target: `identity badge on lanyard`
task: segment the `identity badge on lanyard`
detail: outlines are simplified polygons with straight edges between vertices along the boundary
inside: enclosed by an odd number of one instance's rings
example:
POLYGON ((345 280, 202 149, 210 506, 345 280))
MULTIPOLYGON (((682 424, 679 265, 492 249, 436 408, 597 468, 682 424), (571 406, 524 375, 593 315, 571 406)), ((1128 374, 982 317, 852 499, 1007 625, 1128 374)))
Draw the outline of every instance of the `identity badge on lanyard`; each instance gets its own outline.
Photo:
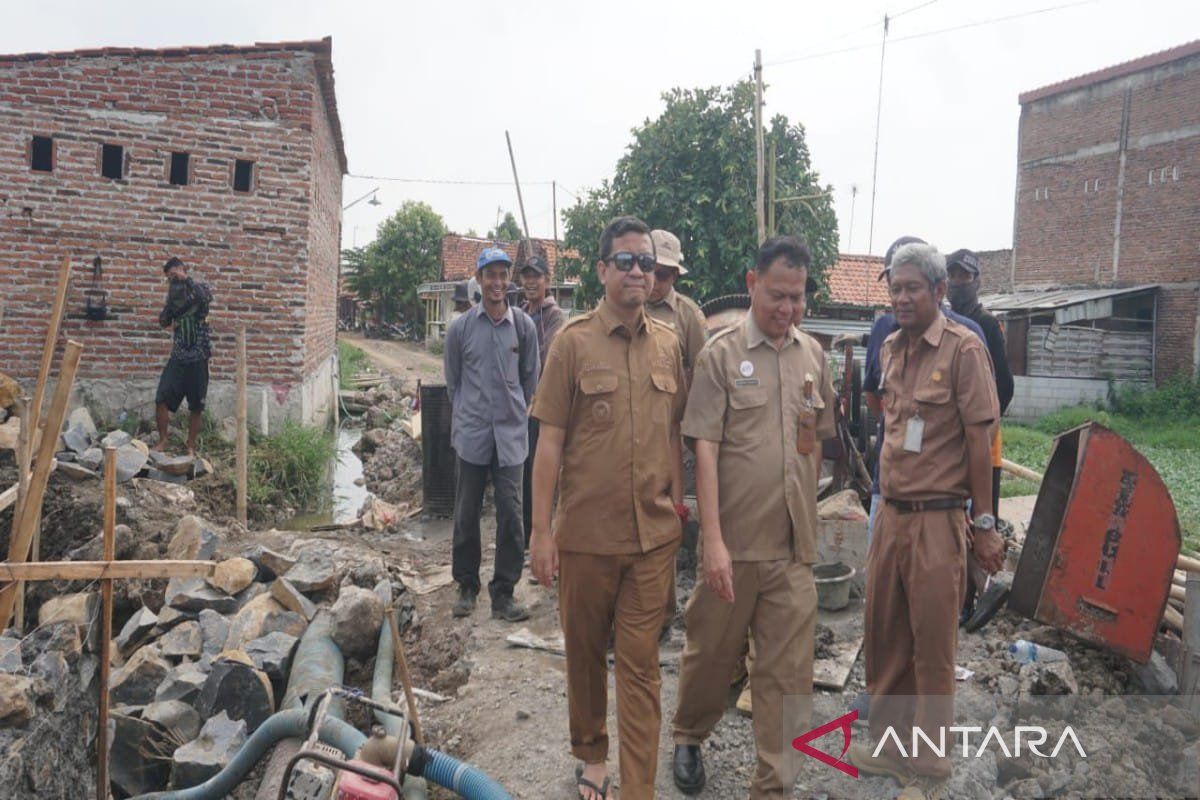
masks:
POLYGON ((904 451, 915 453, 920 453, 922 448, 924 425, 924 420, 919 416, 919 410, 914 410, 913 415, 909 418, 906 426, 903 447, 904 451))

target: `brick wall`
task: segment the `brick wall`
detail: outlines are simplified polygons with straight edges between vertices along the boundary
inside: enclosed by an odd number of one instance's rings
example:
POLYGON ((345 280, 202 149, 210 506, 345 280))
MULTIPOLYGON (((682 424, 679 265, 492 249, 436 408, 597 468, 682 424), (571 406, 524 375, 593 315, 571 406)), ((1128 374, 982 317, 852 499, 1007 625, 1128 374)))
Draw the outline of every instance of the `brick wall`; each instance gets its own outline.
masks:
POLYGON ((980 262, 980 294, 984 294, 1010 290, 1012 285, 1011 278, 1012 249, 1000 249, 1002 250, 980 251, 976 252, 980 262))
POLYGON ((1156 375, 1160 380, 1177 371, 1193 369, 1197 304, 1193 283, 1200 281, 1200 102, 1200 46, 1190 45, 1164 55, 1104 71, 1089 83, 1088 76, 1024 96, 1020 122, 1014 276, 1016 285, 1108 286, 1164 283, 1156 348, 1156 375), (1167 319, 1167 311, 1184 317, 1167 319), (1121 153, 1125 156, 1122 184, 1121 153))
POLYGON ((213 288, 214 381, 233 378, 235 328, 247 325, 250 382, 293 386, 333 347, 337 218, 340 202, 338 159, 329 153, 329 124, 316 69, 319 52, 258 46, 177 51, 105 51, 47 56, 0 57, 0 277, 8 301, 0 337, 0 369, 23 378, 35 376, 60 259, 72 258, 72 282, 62 334, 85 343, 80 378, 137 380, 155 377, 170 350, 170 336, 155 324, 166 288, 160 265, 172 254, 181 258, 213 288), (102 257, 111 318, 97 323, 79 318, 94 256, 102 257), (54 170, 31 171, 28 150, 33 134, 54 136, 54 170), (106 143, 124 146, 124 176, 114 180, 100 176, 100 149, 106 143), (190 153, 191 175, 187 186, 169 184, 167 168, 172 150, 190 153), (235 159, 254 161, 252 192, 234 192, 232 180, 235 159))

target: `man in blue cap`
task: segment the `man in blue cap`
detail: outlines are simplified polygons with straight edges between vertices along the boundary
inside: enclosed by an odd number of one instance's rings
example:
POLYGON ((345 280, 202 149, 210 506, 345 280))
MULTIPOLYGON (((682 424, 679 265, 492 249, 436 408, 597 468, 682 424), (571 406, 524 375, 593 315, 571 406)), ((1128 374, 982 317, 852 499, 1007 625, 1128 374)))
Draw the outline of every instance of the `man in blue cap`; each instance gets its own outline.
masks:
POLYGON ((484 491, 489 474, 494 488, 497 524, 494 577, 489 585, 493 618, 514 622, 528 619, 529 611, 515 602, 512 595, 522 570, 525 546, 521 507, 523 466, 528 454, 527 413, 540 373, 537 333, 531 318, 506 300, 513 262, 501 248, 488 247, 477 257, 477 275, 482 301, 454 320, 448 328, 444 351, 445 379, 452 406, 452 445, 457 455, 452 571, 460 593, 452 613, 457 618, 471 615, 480 589, 481 536, 480 521, 484 491))

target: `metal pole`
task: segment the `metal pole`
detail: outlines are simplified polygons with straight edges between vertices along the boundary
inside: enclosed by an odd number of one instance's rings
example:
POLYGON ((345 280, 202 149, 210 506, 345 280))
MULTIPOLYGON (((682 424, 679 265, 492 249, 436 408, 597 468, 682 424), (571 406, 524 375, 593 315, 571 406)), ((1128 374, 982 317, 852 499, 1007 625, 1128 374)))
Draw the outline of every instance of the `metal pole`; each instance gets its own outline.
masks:
POLYGON ((756 208, 757 242, 761 245, 765 240, 766 225, 764 203, 764 146, 762 124, 762 111, 763 95, 761 50, 756 49, 754 66, 755 86, 754 118, 756 149, 756 208))
MULTIPOLYGON (((533 255, 532 243, 527 222, 519 180, 517 173, 511 140, 509 132, 506 129, 505 134, 518 200, 522 221, 522 227, 525 235, 526 243, 527 258, 533 255)), ((517 265, 518 270, 521 265, 517 265)))
POLYGON ((881 46, 880 72, 878 93, 876 129, 874 149, 874 156, 869 231, 868 254, 873 253, 873 237, 877 183, 879 144, 882 102, 882 95, 884 72, 884 61, 889 24, 889 17, 885 14, 883 24, 883 36, 881 46))
POLYGON ((858 191, 856 184, 851 186, 852 201, 846 252, 854 252, 852 242, 854 222, 854 215, 856 198, 858 191))
POLYGON ((553 231, 554 241, 557 249, 558 239, 558 229, 556 181, 552 181, 552 204, 553 226, 553 231))

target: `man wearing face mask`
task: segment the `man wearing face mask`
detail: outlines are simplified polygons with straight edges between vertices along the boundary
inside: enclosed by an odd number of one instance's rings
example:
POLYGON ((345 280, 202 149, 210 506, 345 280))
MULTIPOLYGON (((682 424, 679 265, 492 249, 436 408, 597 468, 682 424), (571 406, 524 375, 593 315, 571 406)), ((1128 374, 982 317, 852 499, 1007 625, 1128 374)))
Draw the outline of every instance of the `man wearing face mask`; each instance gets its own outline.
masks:
POLYGON ((173 342, 171 355, 161 375, 156 394, 156 420, 159 437, 154 449, 161 452, 167 447, 170 415, 176 411, 186 396, 189 410, 187 445, 188 455, 194 455, 205 405, 209 378, 208 362, 211 356, 210 331, 207 319, 213 295, 208 285, 189 276, 187 266, 178 257, 171 257, 162 268, 168 281, 167 299, 158 320, 161 327, 171 329, 173 342))
MULTIPOLYGON (((984 309, 978 298, 980 282, 980 267, 977 255, 968 249, 960 249, 947 256, 948 286, 947 295, 952 308, 957 313, 974 321, 983 332, 985 344, 990 355, 1001 416, 1005 413, 1014 393, 1014 382, 1007 359, 1004 334, 996 318, 984 309)), ((990 600, 980 604, 981 614, 974 619, 971 614, 975 609, 977 592, 982 591, 986 580, 973 560, 968 573, 968 587, 962 617, 967 630, 975 630, 990 618, 990 612, 984 618, 983 611, 999 606, 1009 587, 994 583, 989 591, 992 595, 990 600)), ((999 508, 1002 452, 1002 434, 998 424, 992 442, 992 479, 993 515, 999 517, 999 508)))

